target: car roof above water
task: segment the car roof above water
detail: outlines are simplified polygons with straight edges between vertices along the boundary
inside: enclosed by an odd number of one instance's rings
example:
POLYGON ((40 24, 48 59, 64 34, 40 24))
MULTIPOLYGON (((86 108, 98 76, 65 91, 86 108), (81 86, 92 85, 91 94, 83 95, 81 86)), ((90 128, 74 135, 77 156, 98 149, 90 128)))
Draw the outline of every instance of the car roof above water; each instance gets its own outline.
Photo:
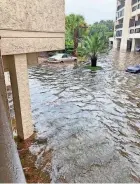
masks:
POLYGON ((49 58, 59 58, 57 59, 61 58, 63 58, 61 57, 65 54, 63 53, 64 54, 58 53, 60 54, 56 54, 49 58))

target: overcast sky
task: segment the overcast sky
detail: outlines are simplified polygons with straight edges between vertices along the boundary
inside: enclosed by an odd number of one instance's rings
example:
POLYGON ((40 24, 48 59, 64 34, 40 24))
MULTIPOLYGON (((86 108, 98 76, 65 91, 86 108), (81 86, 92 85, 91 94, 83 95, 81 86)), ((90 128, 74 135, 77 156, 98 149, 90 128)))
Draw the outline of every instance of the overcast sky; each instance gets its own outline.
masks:
POLYGON ((65 0, 66 4, 66 14, 74 13, 83 15, 88 23, 92 24, 93 23, 97 21, 104 20, 112 19, 113 20, 115 19, 116 5, 116 0, 65 0))

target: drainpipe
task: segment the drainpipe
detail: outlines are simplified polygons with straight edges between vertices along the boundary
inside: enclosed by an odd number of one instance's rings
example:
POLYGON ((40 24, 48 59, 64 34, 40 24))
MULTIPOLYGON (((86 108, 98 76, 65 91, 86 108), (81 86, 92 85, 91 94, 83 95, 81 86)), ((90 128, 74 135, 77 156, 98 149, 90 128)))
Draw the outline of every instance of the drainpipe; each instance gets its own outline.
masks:
MULTIPOLYGON (((26 183, 25 177, 23 171, 19 157, 17 150, 16 145, 13 138, 10 127, 9 119, 6 112, 6 107, 4 103, 3 96, 3 89, 0 88, 0 183, 26 183)), ((1 54, 0 57, 0 77, 4 75, 2 65, 1 54)), ((0 81, 2 81, 2 78, 0 78, 0 81)), ((1 46, 0 49, 1 51, 1 46)))

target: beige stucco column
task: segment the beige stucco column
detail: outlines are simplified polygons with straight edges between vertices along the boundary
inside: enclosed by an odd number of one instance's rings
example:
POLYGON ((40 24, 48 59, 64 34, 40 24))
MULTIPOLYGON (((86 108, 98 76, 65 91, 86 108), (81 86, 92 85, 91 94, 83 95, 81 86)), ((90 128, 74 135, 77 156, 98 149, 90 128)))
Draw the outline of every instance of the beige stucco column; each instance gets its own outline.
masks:
POLYGON ((22 54, 18 55, 15 55, 11 56, 9 64, 10 74, 11 83, 13 96, 14 105, 16 120, 16 124, 18 136, 22 139, 26 139, 30 137, 33 133, 33 128, 31 112, 30 101, 29 86, 28 79, 27 60, 26 54, 22 54))
POLYGON ((117 40, 115 38, 113 44, 113 49, 117 49, 117 40))
POLYGON ((28 66, 36 66, 38 63, 38 53, 34 52, 36 53, 28 53, 26 54, 27 58, 27 62, 28 66))
POLYGON ((114 49, 118 49, 118 43, 119 45, 118 41, 119 43, 118 39, 114 39, 113 46, 114 49))
POLYGON ((132 44, 131 51, 134 52, 136 47, 136 41, 134 37, 132 40, 132 44))
POLYGON ((132 9, 131 11, 132 6, 131 5, 132 1, 131 0, 127 0, 125 1, 124 14, 123 25, 122 38, 121 43, 120 50, 125 51, 127 50, 127 41, 129 37, 129 28, 128 30, 129 26, 129 23, 131 16, 132 9))

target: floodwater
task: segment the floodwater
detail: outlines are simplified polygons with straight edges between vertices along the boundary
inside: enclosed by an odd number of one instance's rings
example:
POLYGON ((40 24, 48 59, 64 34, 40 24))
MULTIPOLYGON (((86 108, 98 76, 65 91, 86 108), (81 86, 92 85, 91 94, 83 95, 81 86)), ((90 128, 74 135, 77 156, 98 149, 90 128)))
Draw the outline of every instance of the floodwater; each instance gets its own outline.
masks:
MULTIPOLYGON (((103 70, 92 72, 86 69, 82 66, 76 68, 73 64, 63 65, 46 65, 38 67, 34 67, 29 70, 30 86, 33 116, 35 129, 37 133, 37 142, 31 148, 32 153, 37 154, 36 166, 40 166, 45 160, 44 153, 51 149, 52 151, 52 168, 50 168, 52 182, 77 182, 81 183, 88 182, 110 182, 115 183, 140 182, 140 74, 131 74, 124 72, 125 68, 131 64, 136 64, 140 63, 140 54, 112 52, 99 58, 98 65, 103 67, 103 70)), ((44 172, 48 170, 48 166, 43 164, 42 168, 44 172)))

